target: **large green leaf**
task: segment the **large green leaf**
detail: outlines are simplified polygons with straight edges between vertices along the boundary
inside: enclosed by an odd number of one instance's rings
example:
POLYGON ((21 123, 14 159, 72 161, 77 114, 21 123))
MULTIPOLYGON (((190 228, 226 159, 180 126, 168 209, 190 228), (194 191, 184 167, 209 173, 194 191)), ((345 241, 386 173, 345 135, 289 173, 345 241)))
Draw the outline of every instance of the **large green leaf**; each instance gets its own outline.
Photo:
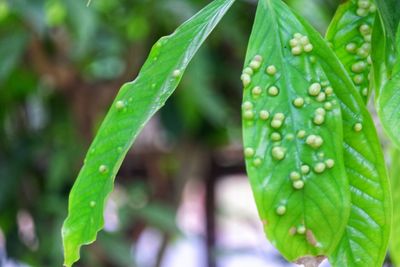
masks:
MULTIPOLYGON (((400 85, 400 55, 398 52, 397 58, 394 64, 393 69, 389 75, 388 74, 389 78, 385 84, 379 91, 377 99, 377 110, 382 123, 384 129, 387 134, 390 138, 393 143, 400 149, 400 85)), ((399 31, 397 39, 397 51, 400 51, 400 26, 399 31)))
POLYGON ((396 267, 400 266, 400 151, 395 149, 392 154, 391 175, 391 185, 393 200, 393 211, 394 209, 393 218, 393 225, 390 243, 390 255, 393 262, 396 267))
MULTIPOLYGON (((334 266, 381 266, 387 248, 390 231, 391 213, 391 205, 390 192, 384 159, 374 125, 370 115, 346 71, 333 52, 317 32, 301 17, 292 15, 290 10, 279 0, 261 0, 262 7, 271 13, 273 18, 271 23, 264 23, 264 27, 277 27, 281 36, 290 35, 298 31, 303 35, 307 35, 313 46, 311 61, 317 62, 323 71, 317 73, 325 74, 339 100, 342 112, 344 140, 343 144, 344 152, 344 163, 350 184, 351 196, 351 209, 350 218, 344 234, 334 254, 330 259, 334 266)), ((278 192, 270 192, 263 179, 257 183, 257 176, 250 169, 249 173, 252 181, 257 201, 261 207, 269 207, 264 209, 259 208, 261 216, 268 220, 267 233, 271 237, 268 233, 272 223, 277 221, 270 209, 275 207, 266 200, 278 192), (265 194, 266 189, 270 194, 265 194)), ((274 54, 282 50, 289 49, 289 39, 284 42, 273 46, 274 54)), ((297 68, 299 72, 307 68, 305 62, 297 68)), ((292 239, 288 235, 285 246, 290 247, 292 239)), ((286 68, 293 61, 290 57, 285 59, 286 68)), ((288 256, 289 251, 284 251, 284 255, 290 259, 294 256, 293 252, 288 256)), ((288 250, 281 244, 277 244, 278 248, 282 250, 288 250)), ((328 192, 323 196, 328 199, 332 191, 328 192)), ((306 57, 303 53, 298 60, 306 57)), ((337 228, 338 236, 341 229, 337 228)), ((305 250, 299 246, 299 250, 305 250)), ((269 147, 267 142, 264 146, 269 147)), ((276 176, 281 175, 278 171, 276 176)))
POLYGON ((373 1, 367 0, 362 1, 354 0, 350 0, 340 5, 328 29, 326 38, 332 46, 332 48, 343 64, 351 77, 358 91, 362 96, 365 102, 367 102, 370 91, 369 77, 372 61, 370 56, 373 25, 376 13, 376 7, 373 1))
POLYGON ((302 262, 302 257, 328 255, 335 249, 345 228, 350 210, 350 193, 343 160, 343 140, 342 117, 338 99, 334 92, 340 87, 342 91, 347 90, 343 72, 339 65, 332 65, 326 58, 327 44, 316 44, 315 39, 322 37, 309 36, 308 27, 300 22, 296 18, 281 0, 260 0, 248 48, 245 68, 241 77, 244 85, 243 111, 243 126, 244 142, 247 170, 251 183, 260 216, 264 223, 267 236, 288 260, 302 262))
POLYGON ((160 39, 153 47, 148 58, 138 76, 133 82, 125 84, 121 89, 100 128, 91 146, 79 175, 71 191, 69 201, 69 214, 64 224, 62 233, 64 243, 65 265, 70 266, 79 259, 79 250, 82 245, 91 243, 95 240, 97 232, 103 227, 103 211, 105 202, 113 187, 113 181, 125 155, 131 146, 136 137, 145 124, 154 113, 161 108, 177 86, 188 64, 206 38, 231 6, 235 0, 215 0, 176 30, 172 35, 160 39))

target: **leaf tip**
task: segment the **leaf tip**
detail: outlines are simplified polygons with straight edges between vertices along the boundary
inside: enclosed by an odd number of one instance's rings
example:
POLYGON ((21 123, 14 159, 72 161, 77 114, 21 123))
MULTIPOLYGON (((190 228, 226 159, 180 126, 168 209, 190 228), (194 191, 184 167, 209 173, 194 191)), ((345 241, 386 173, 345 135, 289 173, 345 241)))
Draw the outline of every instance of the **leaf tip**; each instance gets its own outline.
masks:
POLYGON ((64 267, 72 267, 75 262, 77 262, 80 258, 80 249, 81 245, 76 243, 72 241, 72 238, 70 229, 68 225, 68 217, 64 222, 61 233, 63 242, 64 256, 64 267))

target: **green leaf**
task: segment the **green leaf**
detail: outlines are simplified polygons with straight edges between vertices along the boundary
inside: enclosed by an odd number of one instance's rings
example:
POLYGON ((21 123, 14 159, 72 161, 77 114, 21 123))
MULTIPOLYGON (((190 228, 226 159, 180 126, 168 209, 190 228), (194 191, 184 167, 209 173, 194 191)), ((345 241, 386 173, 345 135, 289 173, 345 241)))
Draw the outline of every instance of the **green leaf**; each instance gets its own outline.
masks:
POLYGON ((142 128, 152 115, 161 108, 177 86, 188 64, 206 38, 231 6, 235 0, 215 0, 176 30, 172 35, 160 39, 153 47, 148 58, 136 79, 132 82, 126 84, 122 87, 111 108, 103 122, 91 146, 79 175, 71 191, 69 199, 69 215, 64 223, 62 232, 64 245, 65 265, 70 266, 79 259, 79 250, 82 245, 91 243, 95 240, 97 232, 103 227, 103 211, 106 199, 113 187, 113 181, 124 157, 142 128))
POLYGON ((391 175, 391 185, 393 200, 394 210, 393 217, 393 225, 390 243, 390 255, 395 267, 396 266, 400 266, 400 151, 396 149, 392 154, 391 175))
POLYGON ((326 38, 332 46, 332 48, 348 72, 364 101, 367 102, 370 91, 369 77, 372 61, 370 56, 371 50, 372 31, 376 13, 376 5, 371 1, 366 1, 350 0, 341 5, 338 9, 327 31, 326 38))
MULTIPOLYGON (((400 54, 398 54, 394 65, 393 70, 384 86, 381 89, 376 101, 378 114, 382 123, 382 125, 386 133, 398 149, 400 149, 400 94, 400 54)), ((399 31, 397 39, 397 51, 400 51, 400 26, 399 31)))
MULTIPOLYGON (((313 46, 312 56, 309 60, 316 61, 323 71, 317 73, 325 74, 339 100, 342 114, 344 139, 342 146, 344 150, 344 163, 350 184, 351 198, 351 211, 349 220, 339 245, 330 259, 333 266, 381 266, 386 252, 390 232, 391 212, 391 202, 389 184, 382 152, 373 122, 371 117, 345 69, 320 35, 301 17, 292 15, 290 10, 279 0, 260 0, 261 5, 267 10, 270 5, 273 11, 271 23, 264 23, 264 28, 279 27, 280 36, 292 35, 296 31, 308 36, 313 46)), ((267 183, 262 180, 258 183, 257 177, 250 169, 249 174, 252 181, 261 216, 269 215, 268 219, 267 234, 271 237, 272 233, 268 234, 276 221, 270 209, 276 208, 267 200, 271 201, 271 196, 263 193, 270 188, 264 187, 267 183)), ((286 235, 286 239, 279 240, 278 248, 282 251, 291 245, 293 241, 291 237, 286 235)), ((271 48, 274 56, 286 48, 284 43, 279 46, 275 43, 271 48)), ((322 201, 336 192, 331 190, 317 200, 322 201)), ((305 58, 298 71, 308 68, 305 58)), ((293 60, 285 57, 286 69, 293 60)), ((290 260, 294 254, 289 254, 285 250, 284 254, 290 260)), ((266 34, 260 37, 260 41, 270 36, 266 34)), ((340 236, 341 228, 337 227, 337 236, 340 236)), ((343 202, 339 202, 337 206, 339 210, 343 202)), ((315 238, 326 239, 329 235, 315 238)), ((263 145, 269 147, 265 140, 263 145)), ((271 192, 275 194, 283 190, 271 192)), ((245 141, 250 139, 250 137, 245 137, 245 141)), ((331 249, 326 249, 327 255, 331 249)), ((299 59, 308 57, 303 55, 299 59)), ((298 250, 305 250, 299 246, 298 250)), ((289 208, 286 212, 289 216, 289 208)), ((324 231, 330 231, 327 227, 324 231)), ((276 177, 281 173, 277 172, 276 177)), ((264 174, 263 179, 268 174, 264 174)), ((339 181, 341 177, 336 177, 339 181)), ((320 221, 326 219, 322 217, 320 221)))
POLYGON ((333 90, 346 90, 346 77, 336 59, 326 58, 327 45, 314 33, 310 36, 309 26, 299 22, 287 7, 281 0, 260 0, 248 48, 245 67, 241 78, 245 89, 242 109, 244 144, 247 170, 260 216, 264 224, 267 236, 288 260, 301 262, 305 256, 315 256, 328 255, 335 249, 345 228, 350 210, 350 193, 343 160, 343 140, 342 117, 338 99, 333 90))
POLYGON ((376 0, 377 5, 380 11, 381 17, 382 20, 385 26, 385 33, 388 38, 393 42, 395 41, 396 37, 396 31, 398 27, 400 20, 400 1, 396 0, 376 0))

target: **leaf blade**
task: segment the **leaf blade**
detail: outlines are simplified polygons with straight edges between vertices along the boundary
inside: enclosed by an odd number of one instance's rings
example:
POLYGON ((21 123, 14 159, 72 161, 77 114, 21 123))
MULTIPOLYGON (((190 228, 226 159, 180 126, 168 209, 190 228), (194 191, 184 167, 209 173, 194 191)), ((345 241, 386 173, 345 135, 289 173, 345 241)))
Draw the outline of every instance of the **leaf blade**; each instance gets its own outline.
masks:
POLYGON ((143 126, 156 111, 161 108, 177 86, 188 64, 204 41, 234 2, 234 0, 215 0, 182 25, 170 36, 161 38, 153 47, 148 58, 137 77, 134 81, 123 85, 101 126, 93 142, 85 159, 85 163, 71 191, 69 199, 69 214, 64 223, 62 231, 66 266, 70 266, 79 259, 79 250, 82 245, 89 244, 95 240, 97 233, 103 226, 103 212, 105 200, 113 187, 113 182, 124 157, 143 126))
MULTIPOLYGON (((352 258, 352 253, 358 253, 361 259, 366 259, 370 266, 381 266, 386 252, 390 232, 391 212, 391 199, 389 185, 383 155, 372 119, 356 89, 343 66, 318 33, 301 17, 296 16, 297 20, 303 25, 310 40, 314 42, 314 53, 323 59, 320 63, 329 80, 333 85, 341 106, 343 123, 344 141, 343 146, 346 171, 350 182, 352 205, 349 222, 338 249, 334 255, 329 258, 334 266, 366 266, 352 258), (376 246, 372 250, 369 246, 366 254, 362 244, 375 243, 376 246), (359 241, 358 231, 364 234, 359 241), (378 186, 379 190, 374 189, 374 185, 378 186)), ((289 10, 285 15, 285 21, 293 21, 289 10)), ((281 3, 270 0, 269 3, 281 3)))
POLYGON ((286 258, 291 261, 300 261, 302 257, 329 255, 339 242, 340 234, 344 230, 349 213, 349 190, 344 168, 342 144, 342 124, 340 108, 336 97, 331 91, 331 80, 326 78, 326 74, 320 67, 320 63, 312 62, 309 56, 319 60, 311 47, 305 45, 315 45, 310 37, 311 44, 306 42, 306 36, 297 35, 305 31, 304 27, 281 1, 270 1, 260 0, 255 21, 248 48, 246 62, 247 66, 242 77, 244 83, 243 114, 243 132, 247 170, 261 219, 265 222, 265 230, 268 237, 286 258), (254 74, 246 76, 252 66, 257 66, 261 55, 264 59, 259 68, 253 68, 254 74), (317 111, 323 113, 325 122, 321 123, 316 120, 317 111), (273 123, 284 114, 284 123, 280 126, 273 123), (331 170, 325 166, 329 159, 336 163, 331 170), (303 52, 296 50, 300 41, 304 40, 303 52), (316 144, 311 140, 320 137, 324 144, 316 144), (312 86, 317 92, 306 93, 312 86), (279 155, 280 150, 286 150, 283 157, 279 155), (324 109, 326 102, 330 108, 324 109), (262 88, 261 96, 258 87, 262 88))

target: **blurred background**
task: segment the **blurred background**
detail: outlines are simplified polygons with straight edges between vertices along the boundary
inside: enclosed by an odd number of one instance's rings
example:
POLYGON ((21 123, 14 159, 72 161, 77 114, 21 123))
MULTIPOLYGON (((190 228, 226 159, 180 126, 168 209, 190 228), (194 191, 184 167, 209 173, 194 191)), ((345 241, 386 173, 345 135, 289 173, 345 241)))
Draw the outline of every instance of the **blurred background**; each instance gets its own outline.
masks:
MULTIPOLYGON (((62 266, 61 226, 67 212, 68 193, 82 164, 85 153, 103 117, 122 83, 134 79, 154 42, 162 36, 169 34, 180 24, 207 4, 210 0, 92 0, 89 6, 85 0, 0 0, 0 267, 30 266, 47 267, 62 266)), ((109 200, 105 213, 106 225, 95 244, 83 248, 81 261, 75 266, 86 267, 239 267, 292 266, 284 261, 267 241, 262 230, 245 173, 242 155, 240 110, 242 90, 239 78, 256 7, 256 0, 238 0, 211 36, 190 65, 180 86, 164 108, 150 121, 127 156, 117 177, 115 190, 109 200)), ((288 3, 306 17, 323 33, 339 2, 334 0, 293 0, 288 3)))

